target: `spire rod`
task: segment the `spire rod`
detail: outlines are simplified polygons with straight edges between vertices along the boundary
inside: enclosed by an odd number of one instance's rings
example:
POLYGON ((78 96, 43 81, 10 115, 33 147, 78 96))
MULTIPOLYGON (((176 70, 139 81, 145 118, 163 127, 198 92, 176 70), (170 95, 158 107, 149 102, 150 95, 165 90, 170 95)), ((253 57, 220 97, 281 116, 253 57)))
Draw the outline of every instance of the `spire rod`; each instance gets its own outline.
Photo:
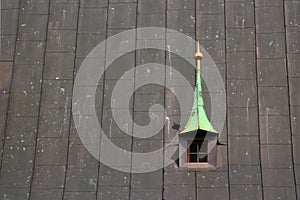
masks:
POLYGON ((197 41, 197 52, 200 52, 200 43, 201 42, 197 41))

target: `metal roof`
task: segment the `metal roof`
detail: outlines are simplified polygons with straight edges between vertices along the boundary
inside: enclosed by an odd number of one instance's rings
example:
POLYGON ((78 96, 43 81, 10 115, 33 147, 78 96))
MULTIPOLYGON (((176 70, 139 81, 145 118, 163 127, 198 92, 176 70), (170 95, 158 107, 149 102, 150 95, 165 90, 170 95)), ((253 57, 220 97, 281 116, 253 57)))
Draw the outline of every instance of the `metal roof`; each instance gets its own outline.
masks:
MULTIPOLYGON (((300 1, 264 0, 235 1, 219 0, 215 1, 207 0, 34 0, 2 0, 1 9, 0 99, 0 145, 2 150, 0 176, 0 199, 86 199, 163 199, 167 200, 180 199, 246 199, 253 200, 286 199, 290 200, 299 199, 300 191, 300 121, 300 98, 299 94, 300 74, 299 43, 300 1), (79 138, 71 115, 73 82, 80 65, 91 50, 102 41, 111 36, 128 29, 153 26, 173 29, 200 40, 203 47, 208 51, 220 70, 227 90, 227 120, 219 138, 220 142, 227 145, 219 146, 218 159, 220 166, 216 171, 205 172, 179 171, 175 162, 165 168, 149 173, 128 173, 117 171, 98 162, 86 149, 79 138)), ((95 106, 103 128, 113 143, 128 151, 144 153, 166 146, 176 149, 176 143, 171 143, 174 135, 178 132, 180 118, 188 119, 190 113, 180 110, 174 92, 155 85, 138 89, 129 103, 130 114, 139 125, 145 125, 150 122, 148 111, 153 104, 160 104, 166 107, 167 117, 163 112, 153 111, 156 116, 163 116, 168 118, 163 130, 153 137, 145 139, 136 138, 123 133, 122 129, 117 127, 112 117, 111 108, 111 94, 116 83, 125 72, 136 66, 147 63, 158 63, 171 65, 194 84, 195 70, 190 64, 176 55, 152 49, 146 49, 126 54, 114 62, 99 81, 96 94, 97 105, 87 104, 86 111, 95 106)), ((209 94, 218 95, 218 91, 209 91, 203 83, 203 96, 206 112, 210 113, 209 94)), ((132 78, 121 80, 121 84, 130 82, 128 88, 134 90, 140 74, 134 74, 132 78)), ((166 72, 156 75, 168 81, 170 74, 166 72)), ((171 84, 174 89, 180 88, 173 75, 171 84)), ((163 35, 156 35, 162 43, 169 39, 163 35)), ((84 119, 90 118, 87 111, 84 119)), ((88 83, 84 89, 90 89, 88 83)), ((136 43, 142 42, 138 37, 136 43)), ((104 58, 97 61, 106 62, 104 58)))

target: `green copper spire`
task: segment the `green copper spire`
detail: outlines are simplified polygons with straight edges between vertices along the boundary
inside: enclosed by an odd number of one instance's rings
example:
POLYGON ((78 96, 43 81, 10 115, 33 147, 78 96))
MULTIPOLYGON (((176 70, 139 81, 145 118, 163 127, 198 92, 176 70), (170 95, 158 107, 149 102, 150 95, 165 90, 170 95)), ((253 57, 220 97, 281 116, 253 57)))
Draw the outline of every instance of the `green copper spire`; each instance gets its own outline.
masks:
POLYGON ((203 55, 200 51, 200 44, 198 41, 197 46, 197 50, 194 56, 197 62, 197 71, 196 82, 196 86, 194 94, 194 100, 192 109, 189 120, 188 121, 185 127, 180 133, 181 134, 189 132, 198 130, 199 129, 210 132, 217 133, 217 132, 213 127, 207 117, 206 113, 204 109, 204 103, 202 95, 201 81, 200 72, 200 63, 203 57, 203 55))

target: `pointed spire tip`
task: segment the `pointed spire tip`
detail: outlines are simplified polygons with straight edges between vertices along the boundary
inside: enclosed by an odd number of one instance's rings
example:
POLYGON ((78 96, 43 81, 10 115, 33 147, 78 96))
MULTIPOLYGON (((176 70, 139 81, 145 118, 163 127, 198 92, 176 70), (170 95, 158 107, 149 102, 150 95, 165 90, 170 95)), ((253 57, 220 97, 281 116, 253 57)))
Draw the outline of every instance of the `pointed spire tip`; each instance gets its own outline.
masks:
POLYGON ((195 54, 194 55, 195 59, 198 60, 202 60, 203 56, 203 55, 200 51, 200 43, 201 42, 197 41, 197 50, 195 54))

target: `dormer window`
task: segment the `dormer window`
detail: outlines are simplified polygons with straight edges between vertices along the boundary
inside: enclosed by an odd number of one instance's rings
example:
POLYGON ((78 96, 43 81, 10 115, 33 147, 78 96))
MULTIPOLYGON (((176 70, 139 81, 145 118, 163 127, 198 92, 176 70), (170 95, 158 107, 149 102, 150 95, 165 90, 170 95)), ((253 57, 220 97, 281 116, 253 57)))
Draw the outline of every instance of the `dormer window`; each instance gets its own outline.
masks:
POLYGON ((179 159, 179 165, 180 169, 185 170, 201 171, 202 170, 216 170, 217 150, 217 136, 213 133, 207 133, 204 131, 198 130, 196 134, 184 134, 179 137, 179 154, 181 155, 179 159))

